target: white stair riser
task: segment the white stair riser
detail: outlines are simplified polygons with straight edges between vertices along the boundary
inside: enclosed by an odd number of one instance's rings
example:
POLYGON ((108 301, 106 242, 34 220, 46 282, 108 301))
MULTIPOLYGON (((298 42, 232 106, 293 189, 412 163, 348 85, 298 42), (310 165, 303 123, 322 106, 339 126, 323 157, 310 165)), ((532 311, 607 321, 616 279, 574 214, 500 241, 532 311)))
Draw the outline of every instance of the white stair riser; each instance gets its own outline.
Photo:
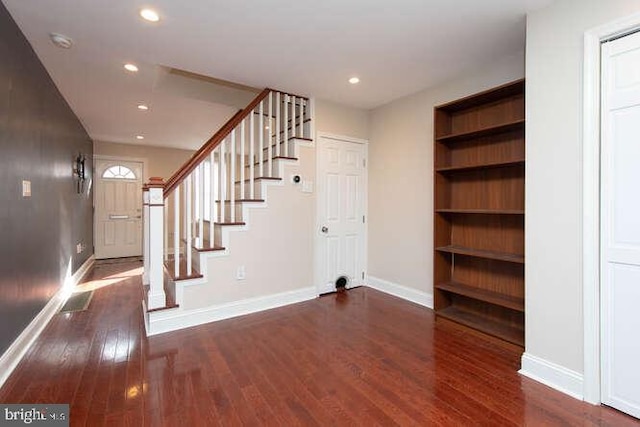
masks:
MULTIPOLYGON (((292 157, 296 157, 294 153, 295 147, 295 139, 290 139, 288 143, 288 147, 289 149, 288 154, 285 150, 285 143, 281 142, 280 145, 280 151, 278 154, 277 147, 275 144, 271 146, 272 153, 272 157, 281 156, 292 157)), ((265 159, 267 158, 268 154, 268 149, 267 147, 263 150, 265 159)))
MULTIPOLYGON (((237 199, 241 198, 241 186, 244 186, 244 198, 251 198, 251 192, 250 194, 251 185, 248 181, 243 183, 235 183, 235 194, 237 199)), ((254 198, 258 198, 260 199, 264 198, 262 194, 262 180, 255 180, 253 185, 254 187, 254 198)))
MULTIPOLYGON (((242 208, 243 203, 237 201, 233 210, 235 210, 235 222, 239 222, 243 221, 242 217, 243 213, 243 206, 242 208)), ((224 202, 224 217, 227 222, 231 221, 231 216, 232 208, 230 202, 224 202)), ((217 206, 218 215, 218 219, 222 218, 222 207, 220 203, 218 203, 217 206)))

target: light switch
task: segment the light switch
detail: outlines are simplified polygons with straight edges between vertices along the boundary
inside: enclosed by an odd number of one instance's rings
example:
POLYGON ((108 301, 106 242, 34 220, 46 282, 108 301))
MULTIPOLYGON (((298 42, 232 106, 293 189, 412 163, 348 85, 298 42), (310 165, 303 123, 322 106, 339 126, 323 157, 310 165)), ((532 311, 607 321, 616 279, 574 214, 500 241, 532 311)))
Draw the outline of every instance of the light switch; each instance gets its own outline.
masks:
POLYGON ((23 180, 22 183, 22 196, 25 197, 31 197, 31 182, 27 180, 23 180))

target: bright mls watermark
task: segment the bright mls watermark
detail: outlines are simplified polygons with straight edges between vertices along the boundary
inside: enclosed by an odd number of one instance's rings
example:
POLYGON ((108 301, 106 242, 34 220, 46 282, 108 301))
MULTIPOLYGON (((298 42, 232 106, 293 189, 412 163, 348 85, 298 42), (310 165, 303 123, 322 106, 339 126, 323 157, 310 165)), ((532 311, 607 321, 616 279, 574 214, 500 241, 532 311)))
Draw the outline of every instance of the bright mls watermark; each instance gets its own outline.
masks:
POLYGON ((0 404, 0 427, 9 426, 34 426, 43 427, 54 426, 56 427, 69 426, 69 404, 0 404))

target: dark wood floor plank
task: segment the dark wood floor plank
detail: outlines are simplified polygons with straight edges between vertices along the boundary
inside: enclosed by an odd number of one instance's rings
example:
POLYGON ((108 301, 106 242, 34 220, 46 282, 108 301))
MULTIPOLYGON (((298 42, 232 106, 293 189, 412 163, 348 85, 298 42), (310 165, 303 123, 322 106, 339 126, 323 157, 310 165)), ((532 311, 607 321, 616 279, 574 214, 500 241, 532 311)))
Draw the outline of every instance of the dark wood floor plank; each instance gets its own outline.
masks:
POLYGON ((97 289, 87 311, 56 315, 0 390, 0 403, 71 403, 71 426, 255 426, 430 425, 533 425, 640 426, 640 421, 606 407, 588 405, 517 374, 521 356, 516 350, 496 345, 445 322, 436 322, 432 311, 364 287, 286 307, 147 338, 142 323, 141 262, 100 262, 79 289, 97 289))

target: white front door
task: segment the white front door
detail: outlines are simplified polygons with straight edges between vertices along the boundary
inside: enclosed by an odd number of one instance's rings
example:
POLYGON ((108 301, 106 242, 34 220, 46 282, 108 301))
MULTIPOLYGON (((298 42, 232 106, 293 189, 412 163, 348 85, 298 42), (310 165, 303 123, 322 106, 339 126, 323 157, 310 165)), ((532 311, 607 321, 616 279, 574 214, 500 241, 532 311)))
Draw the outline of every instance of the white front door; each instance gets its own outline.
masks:
POLYGON ((366 199, 367 195, 366 173, 367 143, 324 136, 319 136, 317 150, 318 160, 318 231, 317 285, 319 294, 335 291, 337 282, 342 282, 348 288, 364 284, 365 265, 366 261, 365 244, 366 199))
POLYGON ((602 86, 601 191, 601 236, 602 370, 602 402, 629 414, 640 418, 640 33, 602 44, 602 86))
POLYGON ((94 235, 95 255, 97 259, 136 256, 142 255, 142 202, 143 164, 138 162, 115 160, 105 160, 97 159, 96 164, 94 202, 95 209, 94 218, 94 235))

